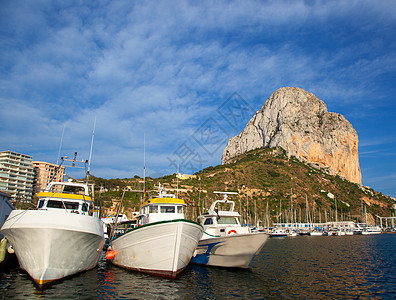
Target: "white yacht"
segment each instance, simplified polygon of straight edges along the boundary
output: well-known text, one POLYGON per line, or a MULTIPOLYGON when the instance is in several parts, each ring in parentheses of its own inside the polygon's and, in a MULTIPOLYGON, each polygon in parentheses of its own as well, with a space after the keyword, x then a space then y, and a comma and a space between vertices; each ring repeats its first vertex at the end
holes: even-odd
POLYGON ((313 230, 309 232, 309 235, 312 236, 323 236, 323 232, 317 230, 313 230))
POLYGON ((138 226, 128 230, 118 236, 114 239, 110 238, 110 247, 105 256, 115 265, 124 268, 149 274, 170 278, 174 278, 186 268, 193 254, 202 235, 203 227, 196 222, 185 219, 184 212, 186 205, 185 201, 181 199, 177 199, 174 194, 166 194, 159 184, 159 193, 158 197, 147 200, 141 205, 140 214, 136 217, 138 220, 138 226))
MULTIPOLYGON (((285 229, 279 228, 274 228, 270 233, 270 237, 274 238, 275 237, 285 237, 289 236, 289 234, 285 229)), ((290 236, 292 236, 291 234, 290 236)), ((297 234, 296 235, 297 237, 297 234)))
POLYGON ((269 236, 268 234, 262 232, 252 233, 249 227, 242 227, 239 220, 240 214, 234 210, 234 202, 227 199, 228 195, 238 193, 228 192, 214 192, 223 195, 223 199, 213 202, 208 212, 199 216, 198 219, 204 228, 204 233, 199 243, 191 262, 197 264, 210 266, 229 267, 247 268, 255 255, 259 253, 269 236), (229 210, 221 210, 220 205, 229 206, 229 210))
POLYGON ((37 194, 39 200, 36 210, 13 210, 3 225, 1 230, 13 247, 21 268, 27 272, 39 287, 65 277, 93 268, 97 265, 104 243, 104 236, 102 222, 98 217, 92 215, 93 203, 88 183, 73 182, 70 178, 68 182, 51 182, 44 191, 37 194))
POLYGON ((363 227, 361 234, 364 235, 381 234, 382 232, 381 228, 378 226, 367 226, 363 227))

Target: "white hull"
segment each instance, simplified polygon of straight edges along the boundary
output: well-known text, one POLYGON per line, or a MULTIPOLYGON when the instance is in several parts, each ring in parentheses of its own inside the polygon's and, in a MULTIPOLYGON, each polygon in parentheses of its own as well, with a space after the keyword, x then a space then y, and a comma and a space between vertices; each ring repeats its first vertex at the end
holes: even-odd
POLYGON ((197 223, 182 219, 177 220, 163 221, 149 224, 137 227, 113 240, 111 248, 114 252, 114 257, 111 262, 120 267, 155 275, 170 278, 175 278, 187 266, 202 235, 203 230, 202 226, 197 223))
POLYGON ((375 230, 375 229, 373 230, 364 230, 360 233, 363 235, 368 235, 379 234, 383 233, 379 230, 375 230))
POLYGON ((191 260, 192 263, 203 265, 225 267, 248 268, 249 265, 254 256, 260 251, 270 235, 263 233, 251 233, 249 234, 240 234, 230 235, 223 237, 218 237, 201 240, 198 245, 195 255, 191 260))
POLYGON ((21 210, 13 210, 4 224, 1 230, 13 246, 21 268, 25 270, 39 286, 43 285, 62 278, 84 271, 94 268, 97 264, 104 244, 104 238, 102 224, 98 218, 92 216, 69 213, 62 211, 32 210, 25 211, 21 210))

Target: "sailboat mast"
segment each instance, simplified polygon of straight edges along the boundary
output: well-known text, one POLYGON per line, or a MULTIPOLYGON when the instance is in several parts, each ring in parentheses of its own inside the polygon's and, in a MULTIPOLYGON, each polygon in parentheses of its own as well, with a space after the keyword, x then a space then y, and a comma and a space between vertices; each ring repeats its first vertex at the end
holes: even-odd
POLYGON ((292 187, 291 189, 291 193, 290 204, 291 202, 290 207, 290 213, 291 217, 290 218, 290 222, 293 223, 293 207, 292 198, 293 194, 292 191, 292 187))
POLYGON ((249 210, 248 212, 249 208, 249 194, 247 191, 247 200, 246 215, 246 222, 248 225, 249 221, 249 210))

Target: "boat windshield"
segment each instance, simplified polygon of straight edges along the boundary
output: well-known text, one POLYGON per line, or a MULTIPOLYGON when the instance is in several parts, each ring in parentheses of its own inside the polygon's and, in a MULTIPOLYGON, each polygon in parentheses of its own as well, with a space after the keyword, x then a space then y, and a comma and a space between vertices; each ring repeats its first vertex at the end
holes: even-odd
POLYGON ((205 220, 204 225, 209 225, 213 224, 213 222, 212 218, 208 218, 206 219, 205 220))
POLYGON ((234 217, 225 217, 224 216, 220 217, 217 221, 217 223, 220 225, 237 225, 238 223, 236 218, 234 217))
POLYGON ((63 203, 67 209, 77 210, 79 206, 79 204, 74 202, 65 202, 53 200, 49 200, 46 206, 46 207, 51 208, 64 208, 63 203))
POLYGON ((158 213, 158 206, 156 205, 151 205, 149 208, 149 213, 158 213))
POLYGON ((167 206, 169 205, 165 206, 161 205, 161 208, 160 206, 161 213, 175 213, 175 206, 167 206))

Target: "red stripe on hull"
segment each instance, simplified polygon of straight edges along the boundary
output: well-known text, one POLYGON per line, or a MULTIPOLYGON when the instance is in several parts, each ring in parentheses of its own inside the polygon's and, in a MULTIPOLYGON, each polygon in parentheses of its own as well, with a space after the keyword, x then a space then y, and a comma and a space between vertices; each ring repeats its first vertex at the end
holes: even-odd
POLYGON ((175 279, 186 267, 183 268, 176 271, 156 270, 148 269, 136 268, 119 265, 113 262, 113 264, 121 268, 139 272, 147 274, 161 277, 171 279, 175 279))

